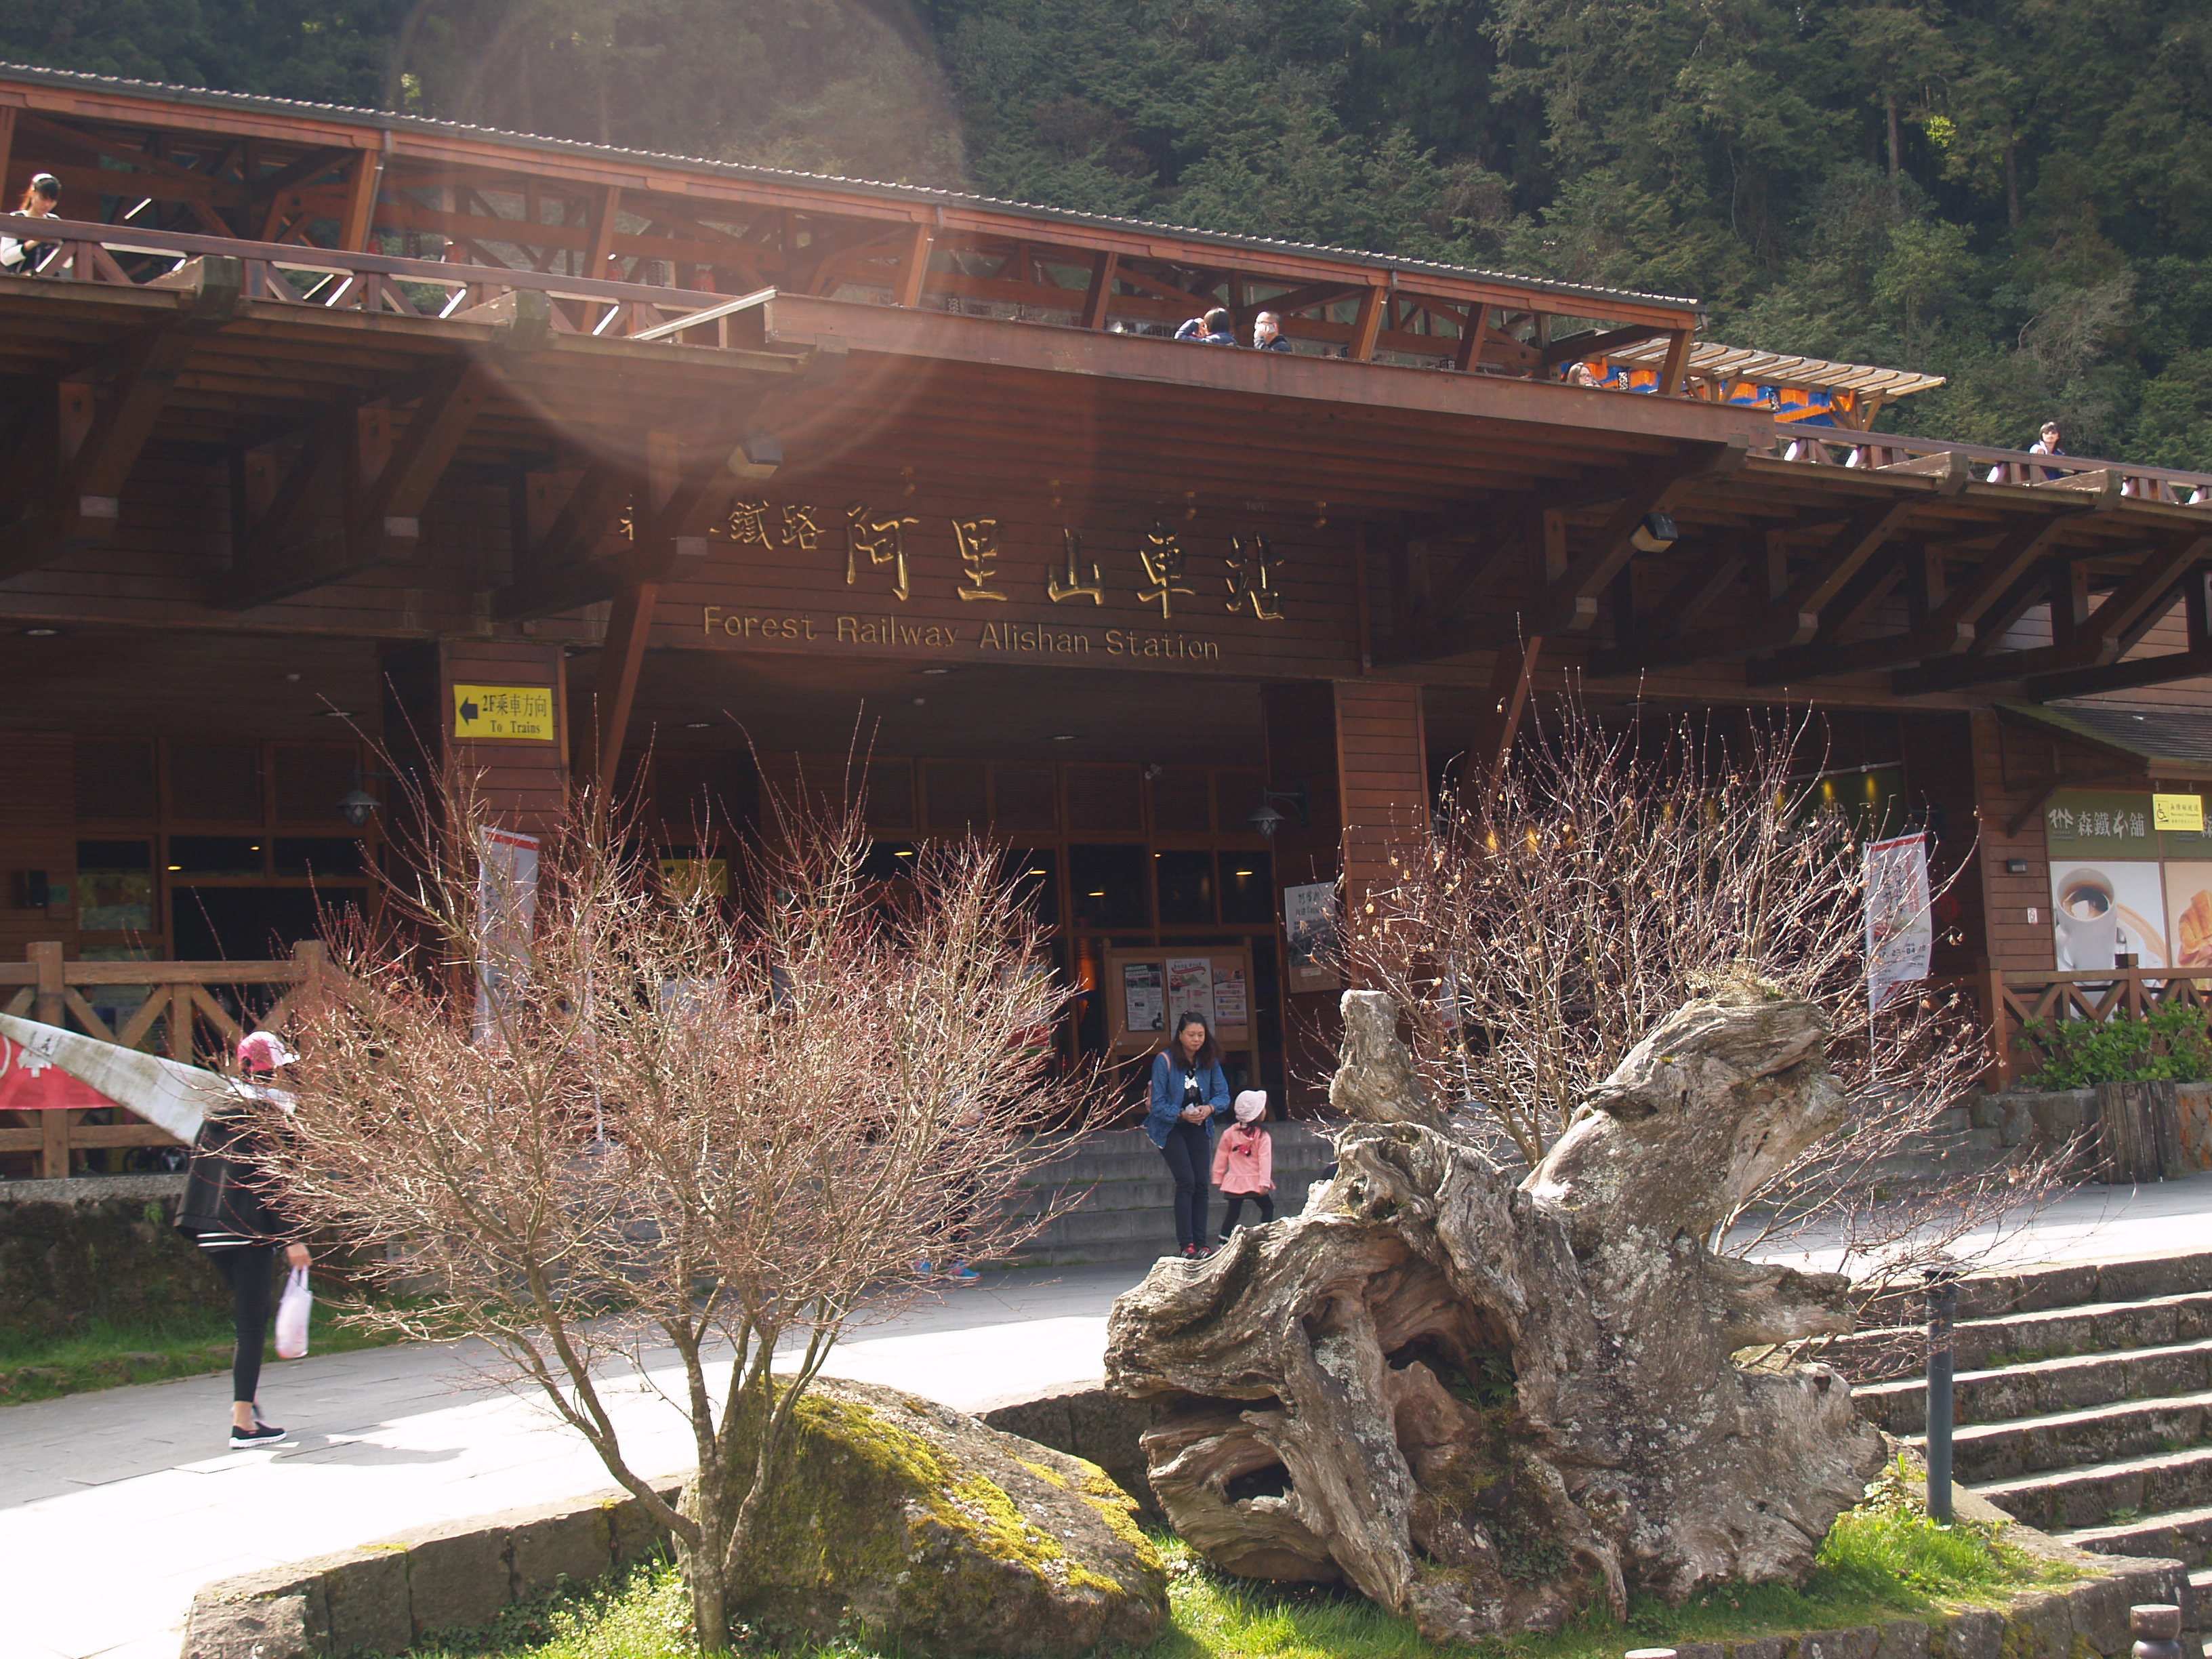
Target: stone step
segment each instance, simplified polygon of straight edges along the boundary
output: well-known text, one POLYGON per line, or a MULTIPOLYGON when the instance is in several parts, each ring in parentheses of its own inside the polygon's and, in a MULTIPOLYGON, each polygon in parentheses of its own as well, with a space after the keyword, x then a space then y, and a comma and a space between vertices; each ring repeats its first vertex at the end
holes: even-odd
POLYGON ((2171 1558, 2195 1569, 2212 1559, 2212 1506, 2166 1512, 2116 1524, 2088 1528, 2058 1534, 2061 1542, 2093 1553, 2128 1556, 2171 1558))
MULTIPOLYGON (((1047 1187, 1151 1179, 1164 1175, 1164 1161, 1158 1149, 1140 1128, 1103 1132, 1088 1136, 1036 1171, 1030 1184, 1047 1187)), ((1273 1164, 1277 1172, 1316 1172, 1335 1159, 1333 1143, 1326 1133, 1302 1124, 1269 1124, 1274 1145, 1273 1164)))
MULTIPOLYGON (((1954 1378, 1954 1423, 1960 1427, 1999 1423, 2131 1401, 2144 1401, 2212 1389, 2212 1340, 2113 1352, 2087 1353, 1959 1373, 1954 1378)), ((1917 1435, 1924 1432, 1926 1397, 1924 1376, 1855 1387, 1853 1399, 1863 1418, 1893 1435, 1917 1435)))
POLYGON ((2200 1447, 1973 1484, 1971 1490, 2023 1522, 2050 1533, 2123 1527, 2142 1518, 2212 1506, 2212 1447, 2200 1447))
MULTIPOLYGON (((1962 1370, 1992 1371, 2063 1357, 2117 1353, 2124 1350, 2172 1346, 2212 1339, 2212 1287, 2048 1310, 2034 1309, 1960 1321, 1954 1328, 1954 1362, 1962 1370)), ((1835 1339, 1818 1356, 1853 1380, 1855 1386, 1924 1376, 1925 1334, 1920 1327, 1890 1327, 1863 1330, 1835 1339)))
MULTIPOLYGON (((2197 1449, 2212 1426, 2212 1391, 2135 1401, 1957 1429, 1954 1437, 1954 1476, 1964 1484, 2000 1481, 2085 1465, 2197 1449)), ((1911 1435, 1905 1443, 1919 1449, 1923 1437, 1911 1435)))
MULTIPOLYGON (((1058 1188, 1037 1189, 1010 1198, 1008 1209, 1018 1212, 1035 1214, 1048 1207, 1046 1200, 1066 1213, 1096 1213, 1155 1210, 1167 1217, 1174 1193, 1173 1182, 1164 1171, 1146 1180, 1096 1183, 1058 1188)), ((1278 1213, 1301 1209, 1315 1177, 1306 1173, 1276 1171, 1275 1197, 1278 1213)), ((1223 1200, 1219 1189, 1209 1188, 1209 1204, 1218 1212, 1223 1200)))

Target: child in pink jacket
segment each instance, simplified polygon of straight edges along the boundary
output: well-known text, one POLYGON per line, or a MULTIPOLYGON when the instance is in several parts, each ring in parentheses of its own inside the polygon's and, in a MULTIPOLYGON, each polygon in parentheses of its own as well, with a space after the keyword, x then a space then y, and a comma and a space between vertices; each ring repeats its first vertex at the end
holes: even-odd
POLYGON ((1263 1123, 1267 1103, 1264 1091, 1247 1091, 1237 1096, 1233 1103, 1234 1121, 1218 1137, 1211 1176, 1226 1200, 1218 1241, 1226 1245, 1248 1197, 1256 1204, 1261 1225, 1274 1220, 1272 1139, 1263 1123))

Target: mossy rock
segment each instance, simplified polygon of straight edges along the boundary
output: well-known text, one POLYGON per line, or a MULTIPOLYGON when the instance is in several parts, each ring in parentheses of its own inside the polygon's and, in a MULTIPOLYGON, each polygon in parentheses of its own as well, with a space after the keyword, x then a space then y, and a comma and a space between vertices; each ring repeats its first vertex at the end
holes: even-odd
POLYGON ((1165 1630, 1168 1614, 1164 1564, 1132 1520, 1138 1506, 1095 1465, 986 1425, 970 1416, 891 1388, 822 1379, 799 1405, 793 1456, 776 1485, 730 1607, 732 1615, 776 1638, 797 1632, 820 1641, 844 1633, 915 1654, 1048 1659, 1085 1653, 1103 1644, 1147 1646, 1165 1630))

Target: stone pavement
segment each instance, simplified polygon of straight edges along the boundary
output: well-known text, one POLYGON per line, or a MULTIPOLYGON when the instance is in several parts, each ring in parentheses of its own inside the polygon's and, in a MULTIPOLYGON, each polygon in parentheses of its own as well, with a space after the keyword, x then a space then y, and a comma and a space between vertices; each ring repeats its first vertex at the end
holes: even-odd
MULTIPOLYGON (((0 1410, 0 1582, 10 1591, 0 1659, 175 1659, 184 1613, 205 1582, 374 1540, 414 1526, 562 1498, 609 1486, 604 1468, 542 1406, 483 1383, 481 1352, 466 1345, 383 1349, 270 1364, 263 1403, 297 1438, 291 1448, 235 1454, 224 1449, 228 1374, 122 1389, 0 1410)), ((836 1374, 902 1386, 968 1409, 1099 1376, 1108 1310, 1147 1263, 994 1274, 848 1340, 830 1366, 836 1374)), ((2212 1241, 2212 1174, 2138 1191, 2090 1188, 2069 1195, 2000 1243, 1998 1261, 2085 1260, 2202 1249, 2212 1241)), ((659 1371, 619 1389, 618 1419, 636 1467, 650 1476, 678 1473, 693 1461, 679 1416, 650 1384, 659 1371)), ((1799 1248, 1792 1258, 1832 1266, 1834 1250, 1799 1248)))

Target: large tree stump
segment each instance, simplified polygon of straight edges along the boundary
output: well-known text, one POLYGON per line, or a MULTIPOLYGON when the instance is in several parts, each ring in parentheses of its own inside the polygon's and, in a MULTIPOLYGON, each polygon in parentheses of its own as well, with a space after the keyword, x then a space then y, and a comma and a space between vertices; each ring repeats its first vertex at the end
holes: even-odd
POLYGON ((1351 1583, 1437 1640, 1556 1626, 1591 1601, 1623 1613, 1632 1589, 1679 1600, 1711 1580, 1802 1580, 1834 1516, 1859 1499, 1883 1456, 1880 1436, 1856 1417, 1844 1379, 1821 1364, 1753 1373, 1731 1364, 1736 1350, 1850 1328, 1845 1279, 1714 1257, 1707 1242, 1737 1201, 1840 1120, 1844 1101, 1826 1067, 1818 1011, 1741 991, 1690 1005, 1662 1024, 1589 1098, 1544 1162, 1516 1186, 1445 1125, 1396 1048, 1394 1006, 1378 993, 1346 994, 1345 1059, 1331 1100, 1357 1121, 1338 1136, 1340 1170, 1297 1216, 1247 1231, 1206 1263, 1164 1262, 1115 1306, 1107 1358, 1109 1386, 1156 1407, 1145 1443, 1152 1485, 1180 1534, 1217 1565, 1255 1577, 1351 1583))

